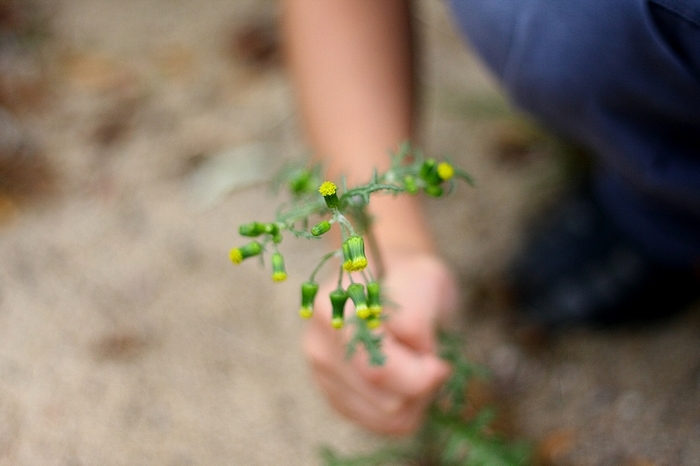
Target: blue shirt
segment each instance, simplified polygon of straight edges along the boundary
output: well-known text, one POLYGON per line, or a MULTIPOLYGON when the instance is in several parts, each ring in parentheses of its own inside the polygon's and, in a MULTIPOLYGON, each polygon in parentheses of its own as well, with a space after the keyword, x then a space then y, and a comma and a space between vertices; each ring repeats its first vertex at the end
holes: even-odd
POLYGON ((515 104, 537 116, 542 122, 589 147, 599 159, 601 170, 596 182, 602 203, 622 229, 657 259, 673 263, 700 263, 700 0, 450 0, 457 22, 485 63, 496 75, 515 104))

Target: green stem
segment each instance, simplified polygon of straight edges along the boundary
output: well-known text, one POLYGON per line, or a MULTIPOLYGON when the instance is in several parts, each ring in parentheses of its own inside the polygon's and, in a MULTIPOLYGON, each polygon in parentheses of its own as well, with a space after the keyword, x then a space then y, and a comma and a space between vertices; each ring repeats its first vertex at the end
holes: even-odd
POLYGON ((315 276, 317 273, 328 260, 332 257, 338 255, 339 251, 338 250, 327 253, 323 256, 320 261, 318 265, 315 267, 310 276, 310 281, 315 281, 315 276))
MULTIPOLYGON (((375 264, 377 275, 381 280, 385 274, 385 267, 382 254, 378 246, 378 243, 374 234, 374 231, 371 224, 367 223, 365 234, 367 240, 367 244, 372 258, 373 263, 375 264)), ((368 268, 368 273, 373 280, 372 272, 368 268)))
POLYGON ((321 214, 326 208, 325 204, 320 202, 315 202, 313 203, 297 206, 285 213, 277 213, 277 221, 285 225, 289 224, 293 224, 300 220, 305 219, 314 214, 321 214))
POLYGON ((342 213, 337 209, 334 215, 334 219, 341 225, 341 229, 343 234, 343 242, 350 236, 354 236, 356 234, 354 229, 352 225, 342 213))
POLYGON ((342 282, 344 271, 342 265, 339 267, 340 271, 338 277, 337 287, 338 289, 342 289, 342 282))

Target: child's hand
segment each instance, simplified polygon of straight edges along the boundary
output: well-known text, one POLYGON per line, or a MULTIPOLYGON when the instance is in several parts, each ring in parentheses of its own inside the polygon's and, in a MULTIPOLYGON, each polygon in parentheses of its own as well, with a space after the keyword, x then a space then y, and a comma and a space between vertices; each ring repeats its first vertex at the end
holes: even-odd
MULTIPOLYGON (((384 335, 382 350, 386 356, 386 363, 380 367, 369 367, 366 354, 361 347, 351 361, 346 360, 346 344, 350 336, 350 329, 336 330, 330 324, 330 304, 326 298, 336 283, 329 284, 319 291, 316 301, 316 311, 305 336, 304 349, 312 368, 315 379, 333 407, 340 413, 364 427, 382 434, 409 434, 419 427, 426 409, 436 391, 450 374, 449 365, 437 357, 436 332, 439 323, 444 322, 456 306, 457 288, 454 278, 443 262, 431 254, 411 252, 402 254, 389 254, 385 257, 387 274, 382 287, 388 300, 397 304, 399 308, 385 307, 388 318, 379 329, 384 335)), ((346 309, 346 315, 354 311, 350 302, 346 309)))

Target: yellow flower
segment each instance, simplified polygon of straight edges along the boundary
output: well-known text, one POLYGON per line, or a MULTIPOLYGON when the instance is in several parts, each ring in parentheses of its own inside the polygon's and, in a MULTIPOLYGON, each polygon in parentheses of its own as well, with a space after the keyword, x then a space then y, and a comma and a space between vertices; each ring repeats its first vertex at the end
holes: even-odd
POLYGON ((381 323, 381 319, 379 317, 373 316, 369 316, 371 317, 366 320, 367 327, 372 330, 378 328, 381 323))
POLYGON ((229 254, 230 260, 235 264, 240 264, 244 259, 260 254, 262 251, 262 246, 258 241, 253 241, 241 247, 231 249, 229 254))
POLYGON ((344 307, 346 302, 348 298, 348 294, 344 290, 340 289, 336 289, 329 294, 332 306, 332 319, 331 324, 334 328, 338 329, 343 327, 344 323, 344 307))
POLYGON ((344 259, 343 268, 349 272, 357 272, 365 269, 368 263, 364 249, 364 241, 362 237, 355 235, 351 236, 343 243, 342 248, 344 259))
POLYGON ((333 209, 337 209, 339 206, 339 199, 337 195, 337 186, 333 183, 329 181, 326 181, 320 186, 319 191, 323 197, 326 204, 328 208, 333 209))
POLYGON ((313 316, 313 306, 314 300, 318 290, 319 286, 316 282, 312 281, 307 281, 302 284, 302 302, 301 307, 299 312, 301 317, 307 319, 313 316))
POLYGON ((380 286, 379 283, 375 281, 372 281, 367 284, 367 288, 368 308, 370 313, 372 317, 380 317, 382 310, 380 290, 380 286))
POLYGON ((231 261, 235 264, 239 264, 243 261, 243 256, 240 250, 240 248, 233 248, 230 252, 229 256, 231 261))
POLYGON ((328 181, 326 181, 320 186, 319 190, 320 194, 325 197, 330 196, 337 193, 337 186, 332 182, 328 181))
POLYGON ((450 163, 446 162, 441 162, 443 163, 438 164, 437 169, 438 176, 444 181, 451 179, 454 175, 454 168, 450 163))
POLYGON ((344 325, 344 320, 341 318, 337 317, 333 317, 331 324, 333 328, 338 329, 342 328, 344 325))
POLYGON ((287 279, 287 275, 285 267, 284 260, 283 256, 279 252, 273 253, 271 258, 273 271, 273 276, 272 274, 273 281, 278 282, 284 281, 287 279))
POLYGON ((366 319, 370 317, 371 313, 367 305, 367 299, 364 286, 360 283, 353 283, 348 286, 347 291, 348 295, 352 300, 355 305, 356 311, 356 315, 362 319, 366 319))
POLYGON ((359 257, 361 258, 357 258, 352 261, 352 266, 350 271, 361 271, 365 269, 368 263, 368 260, 364 257, 359 257))

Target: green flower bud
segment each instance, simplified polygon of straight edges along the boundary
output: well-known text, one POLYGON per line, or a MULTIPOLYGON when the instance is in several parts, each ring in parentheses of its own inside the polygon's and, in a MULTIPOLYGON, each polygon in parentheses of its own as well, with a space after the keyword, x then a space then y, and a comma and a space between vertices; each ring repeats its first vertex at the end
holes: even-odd
POLYGON ((337 195, 337 186, 333 183, 329 181, 326 181, 320 186, 319 191, 325 201, 327 206, 332 209, 339 207, 339 199, 337 195))
POLYGON ((380 291, 380 287, 379 283, 375 281, 372 281, 367 284, 367 289, 368 307, 370 312, 373 317, 378 317, 381 315, 382 309, 380 291))
POLYGON ((424 180, 429 186, 438 186, 443 181, 440 177, 438 173, 438 166, 435 160, 431 158, 424 161, 420 169, 419 174, 420 178, 424 180))
POLYGON ((364 241, 362 237, 357 235, 350 236, 343 244, 342 247, 344 258, 343 268, 349 272, 354 272, 363 270, 367 265, 367 259, 364 250, 364 241))
POLYGON ((256 237, 260 235, 265 232, 265 225, 258 222, 252 222, 247 224, 241 225, 239 228, 239 234, 243 236, 250 237, 256 237))
POLYGON ((308 281, 301 284, 301 307, 299 312, 301 317, 307 319, 313 316, 313 307, 315 298, 318 291, 319 287, 318 283, 312 281, 308 281))
POLYGON ((283 281, 287 279, 287 275, 283 256, 278 252, 273 253, 271 258, 273 273, 272 277, 275 282, 279 282, 283 281))
POLYGON ((406 175, 404 178, 404 186, 406 190, 409 194, 415 194, 419 191, 418 190, 415 179, 414 177, 410 175, 406 175))
POLYGON ((298 169, 291 178, 289 182, 289 187, 293 194, 300 196, 300 195, 312 192, 315 188, 311 184, 313 177, 312 173, 307 169, 298 169))
POLYGON ((444 192, 443 188, 439 186, 435 186, 431 185, 430 186, 426 186, 424 189, 425 193, 433 197, 437 198, 442 196, 444 192))
POLYGON ((277 224, 273 223, 266 223, 268 224, 264 224, 264 232, 273 236, 279 234, 279 228, 277 224))
POLYGON ((237 248, 233 248, 230 252, 229 256, 231 261, 235 264, 240 264, 243 260, 261 253, 263 249, 261 244, 257 241, 253 241, 245 245, 237 248))
POLYGON ((381 323, 381 318, 376 316, 370 316, 366 321, 367 328, 374 329, 378 328, 381 323))
POLYGON ((346 302, 348 298, 348 294, 344 290, 340 289, 336 289, 329 294, 332 306, 332 319, 331 324, 334 328, 338 329, 343 327, 344 323, 344 307, 346 302))
POLYGON ((322 221, 312 227, 311 232, 312 236, 319 236, 324 234, 330 230, 331 226, 330 222, 328 221, 322 221))
POLYGON ((343 261, 344 259, 343 266, 347 271, 346 265, 350 268, 352 264, 352 260, 350 254, 350 249, 348 244, 346 240, 345 242, 342 243, 343 261))
POLYGON ((353 283, 348 286, 347 292, 349 296, 355 305, 356 313, 357 316, 363 319, 369 318, 371 314, 367 304, 367 297, 366 297, 364 285, 357 283, 353 283))

